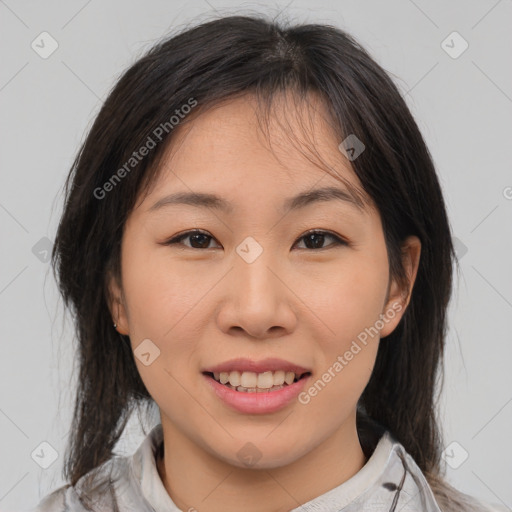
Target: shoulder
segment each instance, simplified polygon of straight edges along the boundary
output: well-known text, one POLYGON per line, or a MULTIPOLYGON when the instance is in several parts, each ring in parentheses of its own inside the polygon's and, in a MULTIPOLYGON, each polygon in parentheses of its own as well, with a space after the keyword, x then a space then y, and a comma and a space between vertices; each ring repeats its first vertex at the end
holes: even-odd
POLYGON ((133 485, 129 481, 129 466, 127 458, 117 456, 83 476, 74 486, 67 484, 53 491, 47 495, 33 508, 27 512, 87 512, 99 510, 127 510, 120 505, 129 495, 129 490, 134 491, 133 485))
POLYGON ((155 465, 155 452, 163 441, 163 433, 161 424, 157 424, 151 431, 133 455, 115 455, 110 459, 80 478, 74 486, 64 485, 43 498, 36 507, 27 512, 102 512, 106 511, 131 512, 153 512, 153 508, 150 503, 152 494, 158 489, 163 500, 168 504, 170 499, 162 485, 158 486, 159 478, 155 465))
MULTIPOLYGON (((505 512, 510 510, 502 505, 484 503, 478 499, 462 492, 453 487, 441 476, 432 477, 428 478, 421 470, 412 457, 392 434, 386 432, 387 441, 391 443, 392 451, 400 458, 404 468, 405 484, 409 479, 409 487, 405 494, 416 493, 416 499, 409 499, 404 510, 410 511, 423 510, 445 512, 463 511, 468 512, 505 512)), ((408 486, 404 484, 404 490, 408 486)))
POLYGON ((26 512, 62 512, 66 511, 73 512, 81 512, 86 510, 80 504, 74 488, 69 483, 53 491, 47 495, 34 507, 26 512))

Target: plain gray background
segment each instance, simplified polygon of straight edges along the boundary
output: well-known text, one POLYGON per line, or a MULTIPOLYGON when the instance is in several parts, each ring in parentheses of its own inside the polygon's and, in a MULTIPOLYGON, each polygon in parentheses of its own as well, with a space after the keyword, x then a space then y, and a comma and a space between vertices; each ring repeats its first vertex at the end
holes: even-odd
MULTIPOLYGON (((512 0, 429 2, 420 0, 366 1, 299 0, 237 4, 226 0, 146 1, 0 1, 1 50, 0 85, 1 125, 0 222, 1 232, 0 303, 2 354, 0 361, 0 510, 20 510, 34 505, 43 496, 64 483, 60 477, 73 397, 70 381, 74 350, 70 320, 65 317, 47 260, 62 206, 61 189, 76 151, 103 100, 120 73, 159 38, 187 23, 196 23, 217 14, 262 12, 275 15, 284 10, 283 18, 299 22, 326 22, 346 29, 358 39, 395 80, 417 120, 439 171, 462 269, 450 308, 445 385, 441 407, 445 439, 448 480, 460 489, 483 499, 512 507, 512 371, 512 268, 512 147, 512 69, 512 0), (45 470, 36 463, 38 453, 52 453, 44 441, 55 449, 57 459, 45 470), (43 32, 48 32, 59 47, 45 59, 30 46, 49 52, 52 42, 43 32)), ((134 421, 118 449, 131 454, 143 437, 134 421)))

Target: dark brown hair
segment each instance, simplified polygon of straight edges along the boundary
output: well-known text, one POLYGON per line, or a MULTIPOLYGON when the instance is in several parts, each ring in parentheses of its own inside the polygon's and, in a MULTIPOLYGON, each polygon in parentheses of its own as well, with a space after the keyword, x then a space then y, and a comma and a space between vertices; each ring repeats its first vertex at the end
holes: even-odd
POLYGON ((98 192, 156 130, 193 98, 198 107, 181 125, 223 100, 254 93, 262 105, 270 106, 276 93, 288 91, 305 100, 312 92, 320 97, 330 115, 329 122, 341 140, 354 133, 367 147, 351 164, 362 185, 381 215, 392 277, 405 281, 400 245, 409 234, 418 236, 422 244, 421 259, 409 306, 398 326, 380 346, 373 374, 358 404, 358 429, 363 448, 368 456, 375 446, 380 431, 388 430, 399 440, 425 474, 444 510, 462 510, 463 497, 442 480, 440 463, 441 441, 436 412, 446 327, 446 312, 451 293, 454 252, 443 196, 429 151, 405 102, 391 78, 348 33, 329 25, 313 24, 286 26, 259 16, 233 16, 216 19, 191 28, 158 43, 123 74, 107 98, 77 156, 66 183, 66 201, 55 242, 52 263, 65 305, 70 308, 76 321, 79 371, 76 403, 64 474, 73 486, 79 478, 111 458, 131 412, 138 406, 153 403, 138 373, 128 338, 113 330, 107 285, 109 274, 119 277, 121 241, 125 222, 139 195, 154 181, 163 152, 173 139, 173 130, 165 131, 159 144, 125 174, 103 198, 98 192))

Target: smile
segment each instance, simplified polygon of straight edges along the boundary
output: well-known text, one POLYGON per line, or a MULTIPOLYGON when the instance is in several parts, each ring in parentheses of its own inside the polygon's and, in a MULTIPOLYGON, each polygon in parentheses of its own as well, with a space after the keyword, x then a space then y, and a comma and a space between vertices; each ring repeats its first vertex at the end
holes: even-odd
POLYGON ((279 370, 277 371, 269 371, 258 373, 246 371, 242 372, 238 371, 224 372, 206 372, 205 374, 209 376, 221 384, 231 389, 239 392, 252 393, 261 393, 277 391, 298 381, 311 373, 305 372, 300 374, 290 371, 279 370))
MULTIPOLYGON (((219 399, 223 404, 240 413, 247 414, 269 414, 279 411, 293 402, 303 390, 311 376, 310 372, 304 373, 299 377, 294 373, 288 375, 289 385, 285 380, 282 385, 274 386, 273 382, 278 382, 284 378, 279 371, 274 372, 265 372, 258 374, 251 372, 243 372, 240 376, 240 382, 247 383, 245 379, 249 379, 248 387, 239 385, 235 388, 230 382, 232 372, 221 377, 227 382, 221 383, 219 374, 218 381, 213 373, 203 372, 203 376, 210 389, 214 392, 214 396, 219 399), (263 382, 267 386, 272 378, 272 387, 258 387, 260 377, 263 382), (244 373, 254 373, 244 378, 244 373), (253 385, 256 380, 257 386, 253 385), (263 375, 268 373, 272 375, 263 375)), ((234 375, 234 383, 238 377, 234 375)), ((284 380, 288 377, 285 372, 284 380)))

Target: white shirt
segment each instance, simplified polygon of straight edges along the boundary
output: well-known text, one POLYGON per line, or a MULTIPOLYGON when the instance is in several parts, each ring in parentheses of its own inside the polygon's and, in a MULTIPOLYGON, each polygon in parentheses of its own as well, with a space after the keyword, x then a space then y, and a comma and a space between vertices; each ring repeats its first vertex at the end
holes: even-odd
MULTIPOLYGON (((160 478, 156 464, 156 453, 163 440, 162 424, 153 428, 132 456, 116 456, 81 478, 74 487, 66 484, 45 497, 31 512, 104 512, 118 510, 122 512, 183 512, 175 504, 167 492, 160 478), (94 486, 103 482, 103 486, 94 490, 94 486)), ((387 431, 380 439, 373 453, 361 470, 348 480, 318 497, 294 508, 289 512, 354 512, 362 510, 376 512, 442 512, 421 470, 399 442, 387 431)), ((508 510, 505 507, 487 508, 490 511, 508 510)), ((486 510, 485 504, 481 510, 486 510)))

